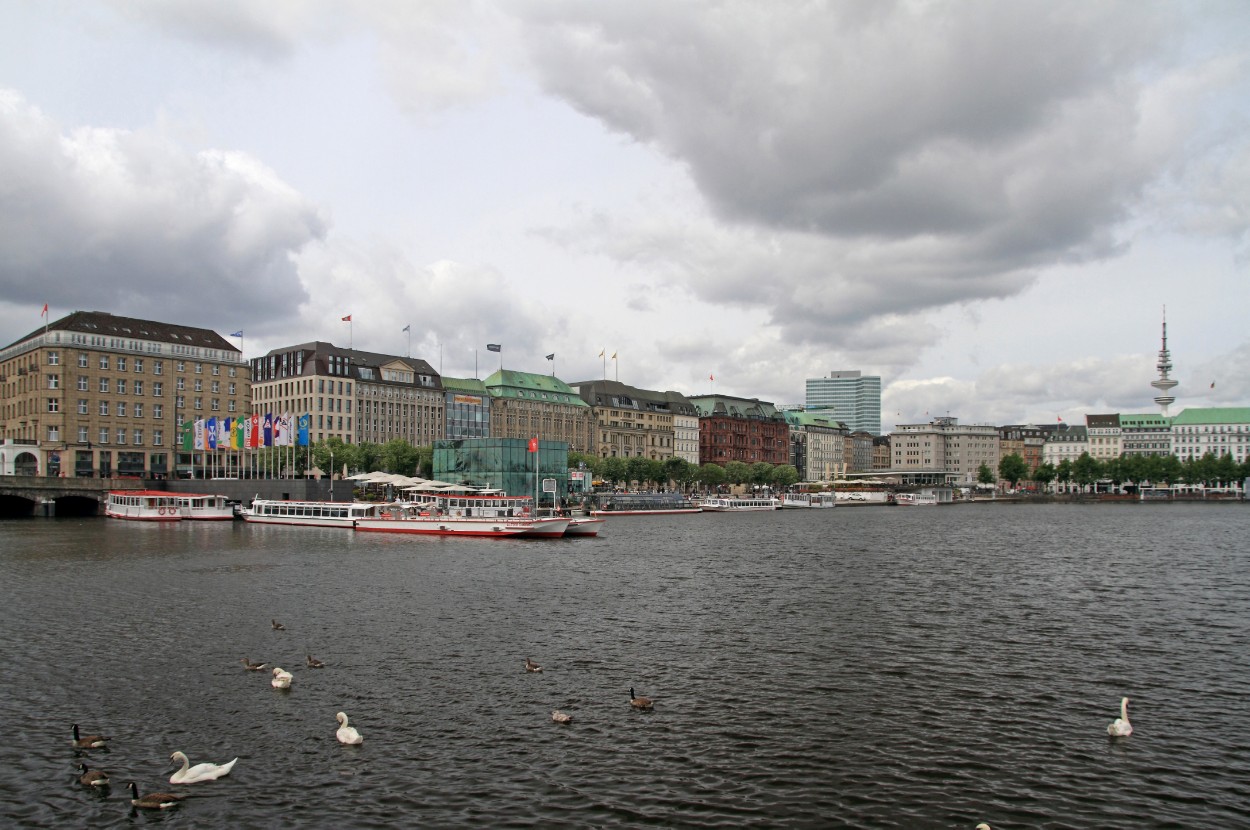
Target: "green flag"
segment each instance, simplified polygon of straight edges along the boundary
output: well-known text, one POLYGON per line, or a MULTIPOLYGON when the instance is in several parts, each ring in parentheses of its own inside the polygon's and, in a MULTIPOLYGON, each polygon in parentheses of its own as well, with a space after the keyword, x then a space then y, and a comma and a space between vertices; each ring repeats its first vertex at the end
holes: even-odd
POLYGON ((194 449, 194 423, 190 420, 182 424, 181 435, 181 450, 191 453, 194 449))

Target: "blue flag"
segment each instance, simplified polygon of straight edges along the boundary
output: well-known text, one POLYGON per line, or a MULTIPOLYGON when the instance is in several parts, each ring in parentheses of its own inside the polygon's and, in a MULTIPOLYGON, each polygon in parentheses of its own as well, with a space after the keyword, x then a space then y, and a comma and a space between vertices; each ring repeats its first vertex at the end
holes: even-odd
POLYGON ((230 335, 232 337, 242 337, 243 335, 243 331, 241 330, 236 332, 235 332, 230 335))
POLYGON ((304 414, 299 416, 298 423, 298 438, 297 442, 298 446, 309 446, 309 434, 311 414, 304 414))

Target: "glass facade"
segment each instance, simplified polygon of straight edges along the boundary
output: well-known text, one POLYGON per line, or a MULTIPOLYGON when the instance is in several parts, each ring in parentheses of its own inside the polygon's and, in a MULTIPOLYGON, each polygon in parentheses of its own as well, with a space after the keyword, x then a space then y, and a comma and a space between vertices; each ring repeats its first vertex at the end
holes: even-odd
POLYGON ((829 377, 806 379, 806 409, 810 412, 817 412, 845 423, 852 432, 863 431, 875 435, 881 435, 881 378, 877 376, 861 376, 859 371, 830 372, 829 377))
POLYGON ((564 499, 568 493, 568 443, 559 441, 538 441, 538 453, 529 452, 527 439, 503 438, 480 438, 476 439, 454 439, 435 441, 433 449, 433 474, 435 479, 452 483, 500 489, 512 496, 534 495, 535 489, 535 455, 538 459, 539 505, 550 505, 553 493, 541 492, 543 479, 555 479, 555 499, 564 499))
POLYGON ((463 392, 448 391, 446 395, 445 408, 446 437, 450 439, 483 438, 489 436, 490 426, 490 398, 488 394, 470 394, 463 392))

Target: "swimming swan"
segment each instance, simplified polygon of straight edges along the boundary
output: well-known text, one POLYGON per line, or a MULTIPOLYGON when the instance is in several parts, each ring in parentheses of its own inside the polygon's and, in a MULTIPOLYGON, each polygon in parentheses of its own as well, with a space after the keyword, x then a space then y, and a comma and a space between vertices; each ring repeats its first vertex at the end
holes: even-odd
POLYGON ((163 793, 151 793, 141 797, 136 783, 132 781, 127 784, 132 796, 131 804, 136 807, 146 809, 165 809, 176 806, 186 796, 181 794, 163 793))
POLYGON ((279 667, 275 667, 272 671, 273 676, 271 680, 271 685, 277 689, 289 689, 293 679, 293 675, 279 667))
POLYGON ((653 705, 653 701, 649 698, 644 696, 636 696, 634 688, 630 687, 629 691, 630 699, 630 705, 637 709, 651 709, 653 705))
POLYGON ((104 747, 108 738, 101 735, 92 735, 80 736, 79 728, 77 724, 72 724, 72 745, 77 748, 100 748, 104 747))
POLYGON ((552 722, 563 724, 572 723, 573 717, 566 713, 557 710, 552 712, 552 722))
POLYGON ((356 728, 349 726, 348 721, 348 716, 343 712, 336 713, 336 719, 340 725, 336 732, 337 739, 342 743, 350 745, 359 745, 363 743, 363 738, 356 728))
POLYGON ((223 764, 201 763, 192 767, 187 756, 182 751, 176 751, 171 754, 171 762, 181 764, 181 768, 172 775, 169 780, 171 784, 188 784, 217 779, 228 774, 237 761, 237 757, 229 762, 223 764))
POLYGON ((1112 722, 1107 728, 1108 735, 1114 737, 1125 737, 1132 734, 1132 727, 1129 720, 1127 712, 1128 697, 1123 697, 1121 701, 1121 717, 1112 722))

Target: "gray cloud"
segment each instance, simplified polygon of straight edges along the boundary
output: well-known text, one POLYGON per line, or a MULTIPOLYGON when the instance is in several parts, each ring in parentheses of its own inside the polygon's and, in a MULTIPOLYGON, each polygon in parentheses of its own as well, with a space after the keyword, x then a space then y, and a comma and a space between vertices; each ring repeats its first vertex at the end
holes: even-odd
POLYGON ((317 208, 256 161, 240 154, 215 151, 192 153, 147 132, 84 128, 66 132, 13 92, 0 90, 0 225, 0 291, 11 303, 50 304, 55 308, 113 310, 140 317, 229 329, 288 315, 307 298, 291 255, 326 233, 326 222, 317 208))

